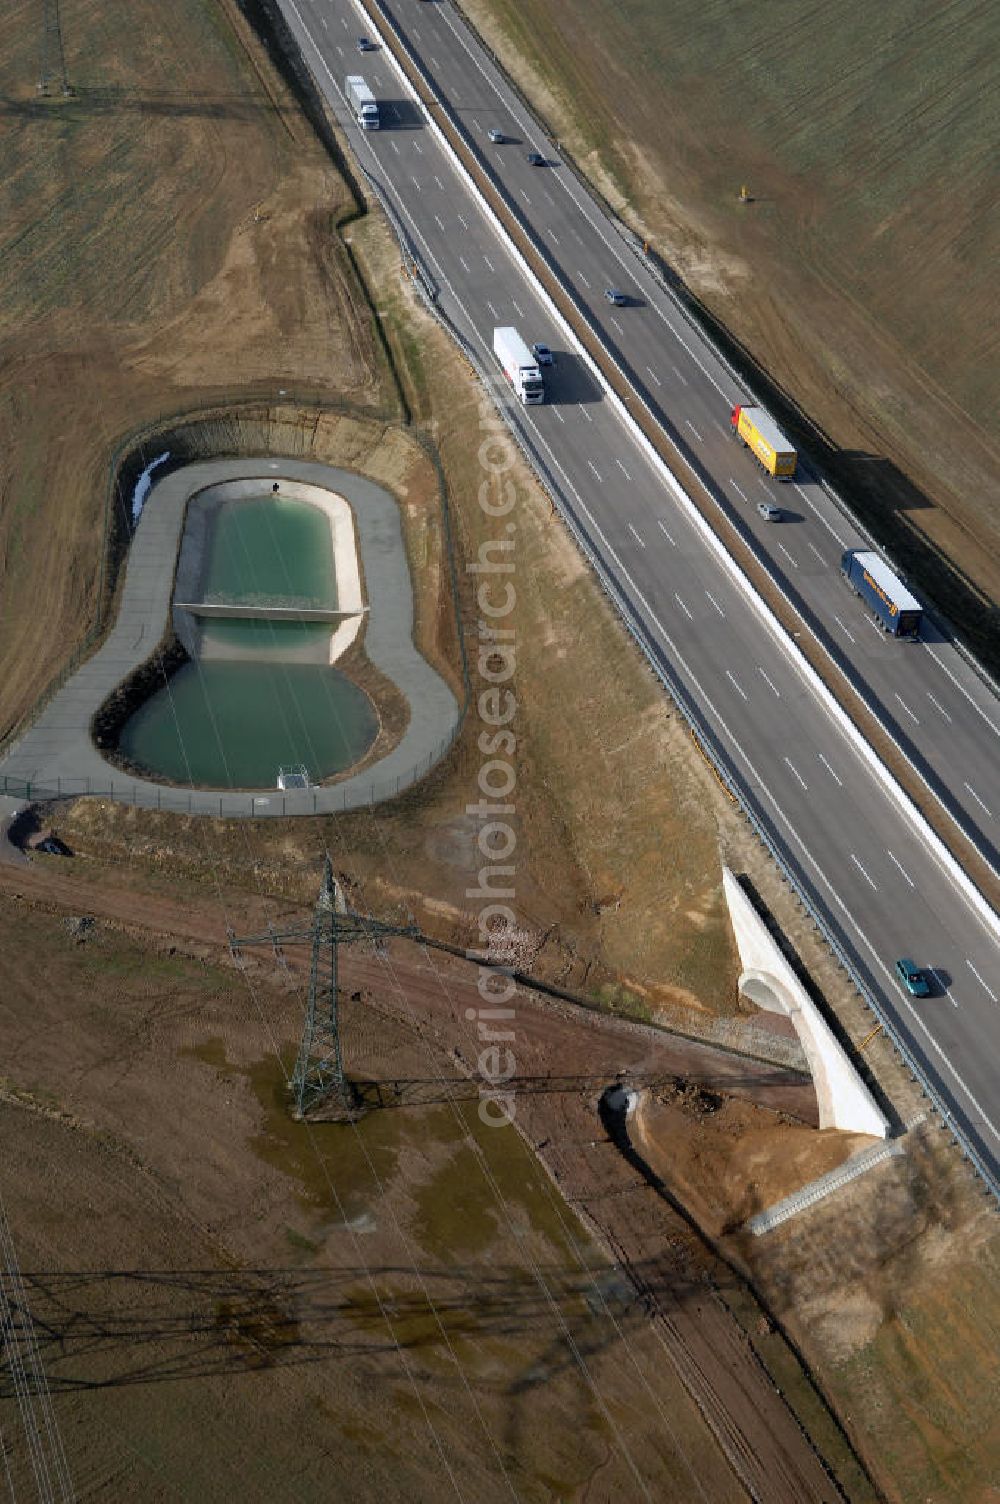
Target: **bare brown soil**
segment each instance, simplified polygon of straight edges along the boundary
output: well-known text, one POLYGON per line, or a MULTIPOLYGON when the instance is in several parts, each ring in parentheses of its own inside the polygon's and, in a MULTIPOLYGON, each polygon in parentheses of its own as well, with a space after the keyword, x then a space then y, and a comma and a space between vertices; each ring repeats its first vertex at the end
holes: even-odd
POLYGON ((822 1133, 776 1120, 774 1113, 705 1089, 701 1084, 688 1080, 683 1085, 655 1088, 647 1093, 630 1129, 634 1143, 653 1170, 666 1180, 701 1228, 713 1238, 740 1228, 753 1214, 778 1202, 873 1142, 866 1136, 829 1130, 822 1133))
MULTIPOLYGON (((923 1395, 912 1414, 922 1442, 901 1474, 933 1482, 934 1497, 962 1499, 975 1481, 989 1476, 987 1434, 980 1431, 981 1385, 967 1411, 924 1389, 921 1351, 896 1351, 895 1323, 934 1323, 935 1341, 944 1342, 971 1302, 987 1316, 998 1242, 987 1208, 969 1177, 958 1175, 944 1135, 910 1134, 906 1161, 885 1167, 766 1239, 748 1239, 739 1232, 743 1217, 821 1173, 858 1145, 850 1135, 814 1133, 815 1102, 809 1087, 780 1085, 780 1077, 623 1021, 616 1025, 521 993, 516 1001, 517 1120, 558 1185, 668 1323, 670 1349, 681 1364, 694 1362, 695 1322, 688 1311, 678 1340, 674 1316, 696 1280, 707 1284, 745 1336, 732 1335, 739 1353, 756 1352, 825 1456, 836 1459, 850 1498, 865 1498, 867 1486, 794 1355, 748 1296, 737 1271, 745 1268, 813 1366, 874 1475, 893 1498, 916 1497, 882 1458, 883 1425, 896 1426, 899 1394, 923 1395), (596 1118, 596 1097, 621 1072, 660 1101, 634 1142, 669 1190, 658 1196, 607 1144, 596 1118), (688 1217, 727 1250, 734 1266, 719 1263, 688 1217), (960 1474, 942 1466, 943 1447, 964 1458, 960 1474)), ((131 1027, 127 1052, 180 1016, 188 1020, 185 1042, 222 1068, 226 1088, 258 1048, 246 1002, 224 1028, 213 1010, 195 1027, 193 1003, 170 1002, 189 955, 210 966, 219 955, 227 923, 241 934, 305 923, 308 908, 231 888, 193 906, 177 878, 151 875, 143 864, 107 875, 92 863, 37 857, 29 870, 0 869, 10 931, 28 951, 4 976, 4 997, 17 997, 14 1061, 38 1061, 12 1079, 40 1105, 64 1103, 65 1093, 50 1086, 81 1051, 43 1022, 38 987, 66 1014, 63 992, 81 997, 74 975, 107 973, 131 1027), (132 962, 94 963, 86 945, 38 934, 38 927, 65 913, 97 915, 99 945, 133 947, 132 962), (167 993, 151 1007, 140 999, 166 966, 167 993), (26 992, 21 967, 34 979, 26 992)), ((348 1008, 351 1069, 381 1098, 415 1107, 439 1100, 444 1074, 457 1101, 475 1102, 477 1043, 465 1010, 479 1005, 467 966, 394 945, 383 959, 352 952, 345 968, 345 990, 362 1006, 348 1008), (363 1019, 382 1021, 388 1009, 435 1056, 435 1068, 384 1057, 363 1019)), ((158 1058, 146 1068, 145 1055, 125 1068, 121 1093, 99 1069, 93 1084, 107 1113, 121 1114, 130 1095, 174 1090, 158 1058)), ((275 1009, 273 964, 268 949, 256 952, 245 980, 259 1020, 275 1009)), ((293 1056, 302 998, 292 992, 274 1015, 291 1021, 273 1026, 287 1070, 293 1056)), ((142 1107, 143 1153, 173 1153, 174 1125, 162 1151, 156 1113, 142 1107)), ((234 1199, 214 1182, 205 1187, 203 1211, 229 1223, 234 1199)), ((730 1396, 717 1374, 701 1399, 725 1430, 730 1396)), ((104 1046, 81 1057, 88 1081, 97 1060, 118 1076, 120 1051, 104 1046)), ((879 1068, 905 1106, 903 1079, 889 1054, 879 1068)), ((89 981, 81 996, 105 1003, 89 981)), ((306 958, 288 951, 294 973, 306 958)), ((707 1330, 721 1317, 712 1305, 707 1330)), ((177 1162, 190 1174, 191 1155, 177 1162)), ((704 1314, 707 1293, 694 1306, 704 1314)))
MULTIPOLYGON (((206 1498, 291 1496, 289 1435, 295 1435, 295 1498, 328 1498, 328 1455, 352 1470, 360 1497, 427 1498, 452 1474, 466 1497, 504 1497, 505 1475, 524 1499, 605 1497, 638 1484, 664 1498, 743 1498, 686 1390, 690 1375, 663 1361, 663 1343, 631 1285, 586 1232, 514 1133, 477 1127, 478 1086, 462 1068, 481 1048, 465 1012, 479 1002, 472 968, 394 945, 383 958, 352 953, 345 970, 344 1031, 349 1068, 376 1106, 358 1126, 292 1124, 283 1091, 301 1020, 303 952, 277 975, 267 951, 241 974, 218 964, 226 951, 190 940, 199 927, 179 906, 146 898, 133 907, 131 937, 102 919, 82 930, 38 898, 7 901, 0 912, 0 951, 9 1046, 0 1102, 8 1148, 4 1193, 58 1423, 76 1485, 93 1498, 168 1497, 173 1490, 206 1498)), ((589 1147, 571 1137, 601 1138, 594 1099, 622 1067, 643 1081, 681 1073, 809 1117, 810 1089, 753 1075, 722 1056, 635 1026, 551 1008, 519 993, 516 1005, 517 1094, 530 1110, 529 1134, 560 1141, 556 1170, 586 1184, 589 1147)), ((767 1468, 817 1480, 815 1491, 771 1491, 771 1499, 830 1498, 808 1447, 724 1306, 661 1277, 659 1295, 684 1327, 686 1360, 713 1375, 711 1427, 727 1427, 726 1447, 750 1448, 767 1468)), ((23 1438, 8 1394, 4 1431, 16 1480, 26 1480, 23 1438)), ((618 1161, 608 1145, 595 1203, 615 1193, 618 1161)))
POLYGON ((101 589, 98 564, 104 527, 110 453, 123 435, 214 395, 316 387, 369 404, 380 400, 378 362, 372 327, 334 226, 352 200, 234 9, 186 0, 166 11, 151 0, 123 7, 78 0, 62 16, 73 98, 46 101, 35 98, 41 34, 16 6, 0 17, 0 92, 7 118, 0 203, 0 562, 4 588, 0 628, 0 735, 15 725, 95 620, 101 589))
MULTIPOLYGON (((878 1166, 831 1197, 760 1238, 748 1235, 744 1219, 843 1160, 867 1142, 853 1135, 816 1133, 777 1120, 771 1109, 687 1082, 652 1084, 630 1124, 630 1136, 640 1155, 735 1268, 746 1274, 783 1330, 808 1358, 814 1375, 883 1493, 892 1500, 989 1500, 1000 1481, 1000 1449, 997 1445, 995 1363, 998 1318, 994 1296, 1000 1247, 994 1211, 970 1174, 957 1175, 946 1134, 921 1116, 905 1135, 903 1156, 878 1166)), ((756 1334, 763 1359, 780 1384, 781 1359, 764 1327, 756 1334)), ((809 1431, 817 1438, 823 1434, 814 1419, 809 1431)))
MULTIPOLYGON (((724 1444, 783 1498, 825 1496, 812 1456, 748 1355, 750 1342, 854 1498, 868 1487, 790 1347, 682 1214, 686 1193, 725 1229, 738 1223, 749 1145, 762 1198, 787 1183, 783 1142, 804 1176, 829 1166, 829 1138, 812 1137, 809 1093, 725 1056, 518 997, 518 1122, 553 1176, 577 1198, 586 1233, 516 1137, 477 1129, 473 995, 450 962, 418 965, 398 951, 351 962, 346 1020, 349 1058, 383 1108, 352 1130, 291 1125, 283 1093, 302 1023, 301 990, 264 958, 238 977, 224 964, 223 935, 306 918, 327 848, 358 903, 448 938, 469 938, 480 859, 469 811, 482 758, 473 717, 448 763, 411 798, 352 820, 239 826, 159 817, 83 801, 50 814, 77 857, 0 870, 0 1004, 5 1020, 4 1193, 80 1491, 98 1498, 327 1497, 335 1465, 362 1497, 436 1498, 450 1468, 471 1497, 569 1498, 632 1497, 653 1479, 657 1498, 743 1497, 685 1386, 692 1366, 712 1376, 698 1400, 724 1444), (678 1106, 679 1078, 726 1099, 719 1137, 685 1134, 684 1174, 669 1206, 601 1138, 595 1099, 623 1066, 678 1106), (640 1306, 620 1264, 648 1273, 640 1306), (61 923, 69 914, 99 918, 74 936, 61 923)), ((4 578, 2 725, 13 723, 92 618, 108 456, 124 431, 168 413, 218 399, 236 372, 241 394, 305 382, 311 393, 394 410, 396 401, 352 266, 332 231, 347 194, 236 17, 184 0, 165 38, 163 12, 141 3, 123 31, 116 8, 77 1, 76 83, 99 56, 115 83, 53 107, 34 102, 27 29, 0 22, 4 62, 35 148, 19 157, 10 223, 21 227, 31 276, 1 286, 0 337, 16 356, 2 381, 4 578), (93 174, 49 204, 50 245, 31 204, 86 154, 93 174), (136 238, 125 243, 117 171, 135 205, 136 238)), ((517 467, 517 909, 529 965, 632 1014, 736 1010, 736 955, 720 899, 719 854, 753 879, 857 1042, 871 1025, 662 699, 528 476, 517 467)), ((462 563, 491 532, 477 503, 481 414, 462 361, 414 303, 386 228, 370 217, 350 227, 351 255, 372 286, 410 408, 439 444, 462 563)), ((402 499, 423 645, 454 674, 457 662, 435 483, 399 430, 342 415, 319 427, 324 456, 383 478, 402 499)), ((960 1176, 943 1146, 917 1189, 923 1232, 890 1289, 900 1311, 926 1260, 962 1274, 972 1302, 985 1299, 960 1176), (936 1241, 932 1228, 947 1200, 960 1207, 936 1241)), ((872 1415, 891 1415, 920 1367, 880 1356, 863 1375, 872 1415)), ((780 1257, 759 1274, 783 1315, 810 1309, 810 1268, 780 1257)), ((316 435, 275 400, 252 434, 290 453, 310 452, 316 435)), ((865 1052, 903 1113, 918 1097, 880 1039, 865 1052)), ((821 1336, 851 1304, 819 1248, 821 1336)), ((983 1455, 952 1412, 943 1433, 968 1459, 963 1481, 986 1477, 983 1455)), ((855 1431, 878 1467, 881 1433, 867 1411, 855 1431)), ((464 575, 459 603, 473 649, 478 616, 464 575)), ((217 421, 215 447, 250 436, 235 418, 217 421)), ((808 1330, 802 1347, 833 1363, 838 1351, 808 1330)), ((908 1220, 903 1201, 891 1234, 902 1249, 908 1220)), ((942 1425, 929 1407, 913 1426, 942 1425)))

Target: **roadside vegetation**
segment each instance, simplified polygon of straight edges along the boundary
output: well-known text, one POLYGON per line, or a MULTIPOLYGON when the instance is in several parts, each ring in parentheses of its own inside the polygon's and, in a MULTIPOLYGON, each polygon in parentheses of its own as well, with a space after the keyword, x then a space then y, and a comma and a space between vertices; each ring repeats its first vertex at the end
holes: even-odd
MULTIPOLYGON (((0 991, 16 1032, 0 1100, 13 1171, 2 1187, 40 1320, 87 1336, 48 1353, 82 1475, 115 1499, 186 1490, 210 1497, 282 1497, 290 1433, 299 1449, 296 1498, 328 1498, 330 1437, 367 1496, 417 1497, 439 1465, 426 1415, 479 1498, 494 1497, 472 1441, 479 1402, 526 1499, 628 1488, 611 1443, 627 1433, 646 1477, 662 1469, 665 1497, 690 1497, 690 1481, 656 1424, 669 1413, 683 1449, 706 1452, 702 1430, 623 1281, 513 1134, 484 1144, 433 1101, 393 1106, 359 1143, 326 1158, 284 1113, 284 1079, 302 1027, 302 992, 280 972, 234 977, 218 938, 252 906, 275 922, 312 900, 326 849, 357 903, 462 944, 475 935, 470 897, 482 863, 470 814, 482 758, 472 718, 452 754, 425 784, 394 804, 339 820, 240 824, 187 820, 84 801, 43 811, 75 855, 34 859, 45 892, 21 893, 16 870, 0 875, 0 991), (593 1268, 626 1338, 588 1352, 607 1411, 567 1360, 591 1310, 593 1268), (486 1164, 512 1206, 507 1226, 470 1179, 470 1158, 486 1164), (524 1241, 558 1299, 542 1308, 518 1271, 524 1241), (656 1394, 615 1387, 646 1347, 656 1394), (91 932, 63 926, 101 898, 114 915, 91 932)), ((218 423, 218 440, 309 454, 369 473, 397 490, 416 577, 420 641, 458 681, 460 670, 435 464, 440 459, 455 536, 459 613, 470 645, 479 622, 466 565, 493 530, 478 504, 483 399, 462 360, 416 300, 386 225, 358 207, 234 8, 191 0, 166 13, 148 0, 62 5, 73 98, 36 101, 37 41, 22 8, 0 23, 2 97, 25 128, 0 191, 0 235, 22 270, 0 284, 0 726, 14 727, 96 620, 110 455, 131 431, 231 396, 275 399, 255 428, 218 423), (308 425, 276 398, 282 386, 359 411, 308 425), (400 426, 410 419, 427 441, 419 448, 400 426)), ((721 899, 720 861, 749 874, 855 1042, 871 1024, 702 760, 524 467, 509 472, 517 493, 517 812, 516 905, 527 969, 639 1018, 738 1012, 736 955, 721 899)), ((765 1285, 817 1367, 864 1365, 871 1412, 852 1418, 852 1439, 896 1498, 969 1498, 991 1467, 978 1417, 941 1406, 913 1411, 913 1434, 932 1421, 942 1435, 905 1477, 886 1479, 879 1446, 916 1370, 899 1359, 897 1321, 949 1278, 989 1310, 996 1241, 962 1169, 946 1151, 917 1221, 891 1223, 898 1277, 846 1357, 825 1340, 847 1295, 836 1264, 822 1262, 824 1326, 814 1342, 806 1275, 779 1243, 765 1285)), ((393 1014, 400 974, 388 963, 378 985, 351 1002, 352 1047, 373 1076, 407 1085, 458 1079, 450 1034, 393 1014)), ((592 1111, 589 1044, 564 1095, 574 1151, 606 1150, 592 1111)), ((888 1047, 877 1039, 864 1056, 905 1114, 919 1105, 888 1047)), ((933 1353, 966 1318, 939 1303, 933 1353)), ((732 1484, 706 1460, 716 1499, 732 1484)))
POLYGON ((958 624, 995 670, 1000 666, 1000 633, 993 604, 1000 596, 1000 522, 996 511, 998 356, 993 313, 1000 227, 994 183, 996 21, 990 7, 969 0, 931 9, 915 0, 843 7, 680 0, 459 0, 565 148, 702 303, 735 360, 913 578, 958 624))

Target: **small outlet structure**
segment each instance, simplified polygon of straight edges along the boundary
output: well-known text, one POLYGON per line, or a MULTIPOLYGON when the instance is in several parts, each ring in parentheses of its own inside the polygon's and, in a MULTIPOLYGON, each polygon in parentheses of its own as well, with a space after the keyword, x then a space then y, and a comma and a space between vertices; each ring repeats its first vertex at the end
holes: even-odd
MULTIPOLYGON (((222 818, 273 817, 340 813, 392 798, 427 775, 451 747, 461 725, 465 707, 415 643, 413 590, 397 500, 386 488, 357 473, 295 458, 232 457, 188 464, 157 480, 143 504, 129 553, 116 621, 102 646, 79 667, 19 737, 0 754, 0 795, 8 796, 0 818, 40 798, 99 797, 135 806, 222 818), (365 620, 365 655, 408 701, 409 718, 399 741, 383 758, 336 783, 265 794, 254 789, 214 790, 167 784, 121 772, 105 759, 91 737, 92 718, 111 694, 145 663, 172 619, 176 567, 189 500, 207 488, 250 482, 258 493, 277 484, 285 497, 313 500, 322 492, 337 499, 329 507, 340 600, 329 656, 339 657, 365 620)), ((195 620, 182 594, 177 614, 195 620)))
POLYGON ((859 1074, 772 937, 733 873, 723 868, 723 884, 742 966, 739 982, 740 993, 765 1011, 782 1014, 792 1021, 808 1063, 816 1091, 820 1129, 833 1128, 887 1139, 890 1125, 859 1074))

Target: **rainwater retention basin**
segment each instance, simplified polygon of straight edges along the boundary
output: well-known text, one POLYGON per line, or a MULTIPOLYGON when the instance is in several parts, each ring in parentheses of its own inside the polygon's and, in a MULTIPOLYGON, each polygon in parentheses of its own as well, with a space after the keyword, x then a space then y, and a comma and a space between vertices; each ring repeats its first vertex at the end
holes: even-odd
POLYGON ((209 487, 190 500, 179 553, 173 603, 174 629, 191 658, 136 710, 122 730, 118 747, 130 763, 170 782, 213 788, 274 788, 279 766, 303 763, 313 781, 325 780, 356 763, 374 742, 380 722, 368 695, 331 664, 357 634, 359 599, 339 607, 333 519, 322 506, 276 493, 259 481, 209 487), (353 618, 357 625, 336 648, 335 640, 353 618))
MULTIPOLYGON (((263 454, 200 460, 158 470, 135 520, 114 620, 102 645, 73 672, 0 758, 0 791, 19 800, 84 796, 140 808, 212 818, 273 818, 341 814, 393 798, 425 777, 453 746, 466 707, 453 688, 416 642, 413 587, 399 498, 362 473, 301 458, 263 454), (288 772, 303 763, 309 778, 278 788, 278 768, 288 772)), ((440 513, 422 517, 427 537, 439 529, 451 586, 446 499, 439 490, 440 513)))

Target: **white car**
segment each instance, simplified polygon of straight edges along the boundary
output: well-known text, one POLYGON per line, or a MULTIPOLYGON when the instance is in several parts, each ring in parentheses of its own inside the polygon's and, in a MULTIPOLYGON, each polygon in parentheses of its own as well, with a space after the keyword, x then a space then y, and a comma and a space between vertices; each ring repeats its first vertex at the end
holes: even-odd
POLYGON ((505 140, 504 132, 496 128, 490 128, 488 131, 488 138, 491 143, 496 144, 503 144, 505 140))

